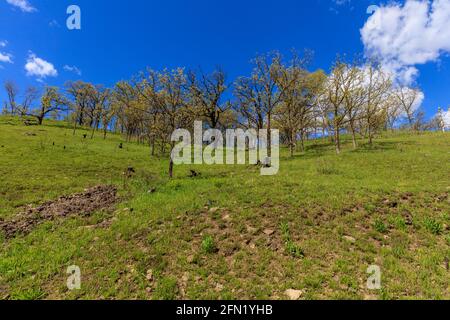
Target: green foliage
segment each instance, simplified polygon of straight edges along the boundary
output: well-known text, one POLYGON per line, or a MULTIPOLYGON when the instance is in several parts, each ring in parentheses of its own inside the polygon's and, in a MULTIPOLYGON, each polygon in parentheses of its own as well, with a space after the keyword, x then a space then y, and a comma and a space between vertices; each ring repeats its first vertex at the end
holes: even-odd
POLYGON ((375 212, 377 208, 376 205, 369 203, 365 204, 364 205, 365 210, 369 213, 373 213, 375 212))
POLYGON ((302 248, 298 245, 292 241, 291 234, 290 235, 289 225, 286 223, 282 223, 280 227, 281 229, 282 237, 285 244, 285 249, 287 253, 293 257, 297 258, 301 258, 304 257, 304 252, 302 248))
POLYGON ((178 293, 177 280, 173 277, 164 277, 159 280, 154 293, 153 298, 153 299, 158 300, 172 300, 176 299, 177 291, 178 293))
POLYGON ((427 230, 428 230, 435 235, 439 235, 442 234, 443 230, 443 226, 440 222, 435 219, 431 218, 427 218, 424 220, 424 224, 427 230))
POLYGON ((203 252, 210 254, 217 252, 217 248, 213 238, 209 235, 204 237, 201 245, 202 247, 203 252))
POLYGON ((405 220, 404 218, 400 216, 397 216, 393 218, 393 223, 398 230, 405 230, 407 229, 407 225, 405 220))
POLYGON ((375 230, 381 233, 385 233, 389 230, 388 229, 384 222, 380 219, 376 219, 374 225, 375 230))

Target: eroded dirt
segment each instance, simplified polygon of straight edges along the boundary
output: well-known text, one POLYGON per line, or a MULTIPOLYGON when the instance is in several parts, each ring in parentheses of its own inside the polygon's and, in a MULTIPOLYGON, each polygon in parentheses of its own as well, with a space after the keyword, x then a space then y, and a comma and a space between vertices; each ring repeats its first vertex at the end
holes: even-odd
POLYGON ((54 201, 47 202, 37 207, 29 206, 22 212, 16 215, 13 219, 5 221, 0 220, 0 230, 3 232, 6 239, 10 239, 19 234, 28 234, 39 224, 46 221, 52 221, 58 218, 63 218, 73 216, 86 216, 91 214, 96 211, 112 209, 113 205, 117 202, 117 187, 108 185, 100 185, 85 190, 83 193, 79 193, 68 196, 63 196, 54 201))

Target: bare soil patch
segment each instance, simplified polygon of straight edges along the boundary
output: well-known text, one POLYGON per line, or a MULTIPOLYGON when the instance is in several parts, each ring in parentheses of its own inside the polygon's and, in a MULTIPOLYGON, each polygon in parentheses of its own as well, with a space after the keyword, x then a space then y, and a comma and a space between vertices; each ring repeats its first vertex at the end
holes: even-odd
POLYGON ((67 196, 63 196, 54 201, 47 202, 37 207, 27 206, 25 210, 14 217, 13 219, 5 221, 0 220, 0 230, 3 232, 6 239, 10 239, 14 237, 18 234, 28 234, 39 224, 46 221, 52 221, 58 218, 62 218, 79 215, 80 216, 86 216, 100 210, 110 210, 117 201, 117 187, 108 185, 100 185, 85 190, 83 193, 78 193, 67 196))

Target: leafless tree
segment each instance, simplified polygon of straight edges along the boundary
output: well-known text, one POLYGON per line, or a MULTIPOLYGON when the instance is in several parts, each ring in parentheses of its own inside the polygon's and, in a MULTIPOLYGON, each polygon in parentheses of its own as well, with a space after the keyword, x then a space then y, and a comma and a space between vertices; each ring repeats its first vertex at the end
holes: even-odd
POLYGON ((39 92, 37 88, 32 86, 31 86, 26 89, 23 100, 22 104, 18 107, 18 113, 22 116, 23 116, 27 115, 32 108, 33 103, 39 98, 39 92))
POLYGON ((197 74, 191 71, 188 76, 189 96, 195 112, 201 117, 206 118, 211 128, 216 129, 220 122, 222 115, 230 109, 231 105, 228 101, 223 101, 223 96, 227 88, 226 81, 226 76, 224 72, 221 68, 216 68, 218 69, 208 75, 201 71, 197 74))
POLYGON ((338 59, 334 66, 330 75, 325 83, 323 94, 321 96, 321 104, 325 106, 325 111, 330 120, 329 121, 334 133, 334 139, 336 152, 338 155, 341 151, 341 142, 340 137, 341 131, 348 122, 347 111, 345 107, 345 101, 349 94, 350 90, 352 87, 352 77, 348 70, 347 64, 343 63, 338 59))
POLYGON ((417 114, 416 113, 418 105, 422 96, 422 94, 420 90, 416 88, 412 88, 404 86, 397 88, 394 92, 400 106, 401 106, 402 110, 405 114, 409 124, 410 128, 414 129, 415 118, 417 114))
POLYGON ((9 106, 10 112, 13 116, 16 112, 17 106, 16 99, 19 91, 17 85, 12 81, 7 81, 4 83, 4 87, 7 93, 9 106))
POLYGON ((392 86, 392 82, 388 74, 383 71, 381 64, 371 61, 364 66, 364 74, 365 81, 364 85, 366 89, 366 99, 363 110, 362 117, 369 141, 369 144, 372 144, 375 133, 386 123, 386 115, 385 110, 383 107, 386 100, 389 96, 392 86))

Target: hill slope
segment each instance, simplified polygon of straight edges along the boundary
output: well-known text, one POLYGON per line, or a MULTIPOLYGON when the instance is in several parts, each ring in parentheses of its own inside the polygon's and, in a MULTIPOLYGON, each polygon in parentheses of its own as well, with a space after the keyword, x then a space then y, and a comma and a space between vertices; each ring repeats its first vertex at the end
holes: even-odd
POLYGON ((75 137, 65 123, 47 121, 45 126, 26 127, 16 119, 0 117, 0 219, 9 222, 23 214, 25 204, 37 205, 96 186, 115 185, 118 190, 118 199, 112 208, 42 220, 25 233, 7 237, 6 233, 1 234, 0 273, 0 298, 44 298, 167 299, 180 298, 203 299, 284 299, 286 289, 303 290, 302 298, 450 298, 448 261, 450 257, 450 205, 448 196, 450 189, 450 135, 439 133, 416 135, 400 134, 380 138, 373 147, 363 146, 354 152, 348 143, 339 157, 333 153, 333 147, 322 141, 309 142, 307 152, 290 158, 286 154, 281 160, 280 174, 263 178, 255 166, 176 166, 173 181, 166 178, 167 160, 150 156, 149 146, 123 142, 119 135, 109 135, 105 141, 100 133, 90 140, 88 132, 77 131, 75 137), (378 264, 382 273, 382 289, 373 291, 366 288, 367 267, 378 264), (82 281, 80 290, 69 291, 66 286, 67 266, 80 266, 82 281), (200 177, 189 177, 190 168, 200 172, 200 177), (135 170, 128 179, 124 173, 130 166, 135 170))

